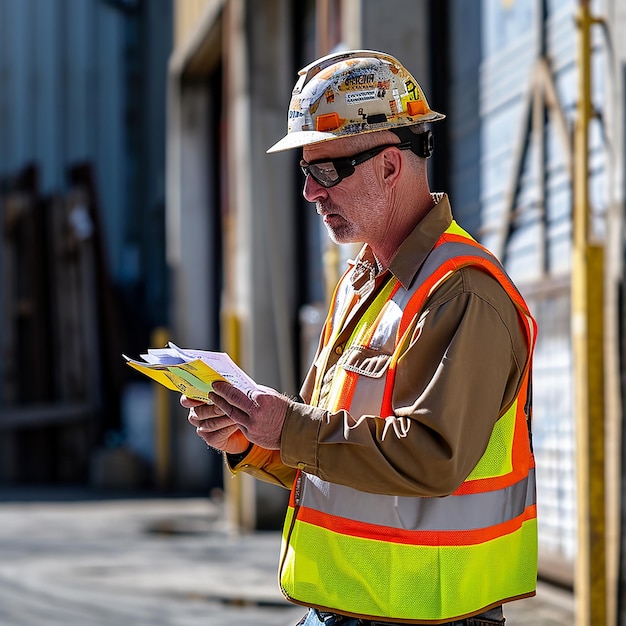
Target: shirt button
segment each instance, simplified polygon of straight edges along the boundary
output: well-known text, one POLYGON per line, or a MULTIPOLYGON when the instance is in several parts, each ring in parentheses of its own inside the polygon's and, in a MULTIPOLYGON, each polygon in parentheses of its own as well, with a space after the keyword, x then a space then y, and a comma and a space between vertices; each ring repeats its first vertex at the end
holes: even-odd
POLYGON ((341 355, 343 352, 343 347, 342 345, 338 345, 335 349, 335 352, 337 355, 341 355))

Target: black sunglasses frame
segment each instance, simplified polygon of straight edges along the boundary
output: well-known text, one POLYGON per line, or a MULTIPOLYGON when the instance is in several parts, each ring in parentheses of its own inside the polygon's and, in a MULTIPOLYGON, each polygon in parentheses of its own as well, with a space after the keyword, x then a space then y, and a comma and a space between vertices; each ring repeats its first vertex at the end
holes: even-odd
POLYGON ((304 176, 312 176, 315 181, 325 188, 330 188, 338 184, 344 179, 350 176, 354 173, 356 166, 372 158, 388 148, 393 147, 403 150, 412 149, 412 143, 408 142, 397 144, 384 144, 356 154, 348 157, 344 157, 333 159, 321 159, 308 163, 303 160, 299 163, 304 176), (312 166, 331 163, 337 174, 337 179, 332 181, 321 180, 314 172, 311 168, 312 166))

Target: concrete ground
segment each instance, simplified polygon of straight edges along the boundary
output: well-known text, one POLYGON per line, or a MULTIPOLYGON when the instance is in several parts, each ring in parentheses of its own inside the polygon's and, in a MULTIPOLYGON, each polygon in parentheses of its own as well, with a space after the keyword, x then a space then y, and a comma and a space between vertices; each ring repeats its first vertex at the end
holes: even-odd
MULTIPOLYGON (((238 537, 230 532, 223 518, 223 507, 208 498, 101 498, 89 493, 29 492, 0 490, 0 626, 292 626, 305 611, 285 601, 278 588, 276 574, 280 537, 278 532, 259 532, 238 537)), ((575 623, 573 594, 541 583, 536 597, 506 605, 507 626, 570 626, 575 623)))

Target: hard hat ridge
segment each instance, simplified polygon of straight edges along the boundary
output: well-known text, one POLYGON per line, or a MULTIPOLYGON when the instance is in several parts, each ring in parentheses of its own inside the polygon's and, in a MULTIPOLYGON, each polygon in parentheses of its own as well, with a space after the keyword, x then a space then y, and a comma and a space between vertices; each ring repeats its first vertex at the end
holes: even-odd
POLYGON ((298 79, 292 93, 288 116, 288 134, 266 151, 275 152, 354 135, 409 126, 442 119, 446 116, 431 109, 419 85, 407 70, 391 55, 371 50, 351 50, 331 54, 317 60, 300 70, 298 79))

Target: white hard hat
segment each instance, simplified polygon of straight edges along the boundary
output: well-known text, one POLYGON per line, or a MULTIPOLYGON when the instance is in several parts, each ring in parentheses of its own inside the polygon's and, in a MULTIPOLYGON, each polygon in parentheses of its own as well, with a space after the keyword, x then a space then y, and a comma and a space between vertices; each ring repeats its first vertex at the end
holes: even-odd
POLYGON ((394 129, 444 119, 445 115, 430 109, 421 87, 408 71, 393 57, 384 53, 368 50, 354 50, 331 54, 313 62, 299 72, 299 78, 294 88, 289 108, 287 135, 267 150, 268 153, 281 151, 358 134, 394 129))

